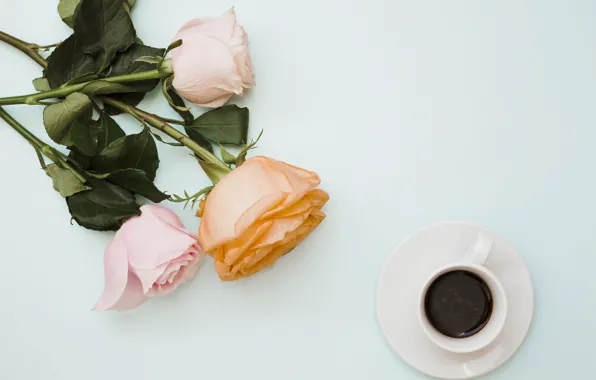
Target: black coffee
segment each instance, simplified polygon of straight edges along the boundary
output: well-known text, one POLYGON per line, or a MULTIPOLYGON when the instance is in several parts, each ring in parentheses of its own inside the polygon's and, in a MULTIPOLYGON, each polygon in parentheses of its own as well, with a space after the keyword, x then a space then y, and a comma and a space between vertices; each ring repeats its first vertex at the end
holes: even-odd
POLYGON ((481 278, 474 274, 463 270, 455 270, 441 275, 430 285, 425 296, 424 305, 426 315, 431 325, 438 331, 447 336, 455 338, 463 338, 471 336, 482 330, 489 320, 493 309, 493 300, 489 287, 481 278))

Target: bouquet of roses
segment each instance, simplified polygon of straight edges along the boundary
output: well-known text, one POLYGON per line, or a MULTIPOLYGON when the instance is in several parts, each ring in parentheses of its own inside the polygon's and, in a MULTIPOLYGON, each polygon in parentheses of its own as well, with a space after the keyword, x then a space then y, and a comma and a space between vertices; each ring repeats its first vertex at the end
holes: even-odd
POLYGON ((321 210, 329 198, 327 193, 317 188, 321 179, 314 173, 264 156, 246 158, 258 140, 248 143, 249 110, 227 103, 235 95, 243 95, 253 84, 253 69, 249 55, 247 33, 237 22, 233 8, 219 17, 194 19, 182 26, 168 48, 157 48, 145 45, 137 35, 131 16, 135 0, 59 0, 58 13, 74 32, 59 44, 43 46, 26 42, 0 31, 0 39, 25 53, 43 68, 42 76, 33 81, 36 93, 0 98, 0 117, 31 144, 54 188, 65 200, 73 220, 83 227, 100 231, 118 231, 104 253, 105 290, 96 305, 95 310, 118 310, 134 308, 155 294, 167 294, 194 275, 205 252, 213 258, 218 276, 225 281, 249 276, 271 265, 301 242, 326 216, 321 210), (156 142, 188 148, 213 185, 190 195, 168 195, 153 184, 160 164, 156 142), (43 123, 52 145, 45 142, 12 117, 3 106, 18 104, 44 106, 43 123), (176 214, 161 205, 139 203, 142 198, 154 202, 182 202, 198 207, 197 216, 201 218, 198 234, 187 231, 176 214), (163 97, 181 118, 168 120, 138 107, 145 94, 160 86, 163 97), (138 134, 126 135, 112 116, 126 113, 139 121, 138 134), (211 109, 195 117, 185 101, 211 109), (231 154, 224 146, 238 146, 238 155, 231 154), (46 59, 39 52, 52 50, 46 59))

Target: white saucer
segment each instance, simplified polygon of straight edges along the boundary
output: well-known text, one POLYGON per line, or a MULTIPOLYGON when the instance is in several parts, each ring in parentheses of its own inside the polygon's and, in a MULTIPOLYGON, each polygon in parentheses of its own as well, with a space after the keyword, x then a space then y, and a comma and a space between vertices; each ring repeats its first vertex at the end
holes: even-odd
POLYGON ((495 233, 480 227, 458 222, 451 222, 434 225, 414 234, 398 246, 388 261, 381 275, 377 293, 377 311, 381 327, 389 343, 400 357, 406 362, 423 373, 434 377, 446 379, 468 379, 488 373, 506 362, 515 352, 522 343, 528 331, 532 318, 534 305, 533 290, 530 275, 523 260, 513 247, 503 238, 495 233), (483 350, 469 354, 454 354, 437 347, 425 334, 417 318, 417 312, 419 305, 419 294, 428 276, 439 267, 463 259, 469 246, 474 242, 481 230, 493 236, 494 244, 486 265, 501 281, 507 295, 509 312, 502 332, 495 342, 483 350))

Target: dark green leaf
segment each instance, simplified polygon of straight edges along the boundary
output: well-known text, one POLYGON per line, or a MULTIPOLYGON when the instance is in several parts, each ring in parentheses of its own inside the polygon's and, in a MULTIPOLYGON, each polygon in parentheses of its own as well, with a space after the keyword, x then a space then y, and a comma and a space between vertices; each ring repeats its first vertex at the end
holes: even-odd
POLYGON ((51 87, 56 88, 70 81, 75 78, 79 78, 87 75, 99 73, 100 69, 100 64, 90 55, 84 53, 82 49, 83 47, 78 41, 73 34, 60 44, 47 59, 48 66, 45 72, 45 76, 48 80, 51 87))
POLYGON ((195 142, 212 153, 214 152, 211 142, 206 139, 203 136, 200 132, 195 129, 192 129, 188 127, 185 127, 185 131, 187 132, 188 137, 192 139, 195 142))
POLYGON ((103 150, 107 147, 113 142, 117 140, 126 136, 125 132, 121 129, 119 125, 108 115, 104 113, 101 113, 98 123, 98 145, 97 154, 100 155, 103 150))
POLYGON ((94 169, 101 173, 110 173, 117 170, 130 168, 135 169, 139 169, 145 172, 148 178, 152 181, 154 180, 159 164, 158 154, 156 144, 146 127, 141 133, 122 137, 109 144, 100 154, 94 165, 94 169))
POLYGON ((53 184, 53 188, 61 194, 65 198, 80 192, 91 189, 83 183, 69 170, 58 167, 56 164, 49 164, 45 170, 48 176, 52 177, 53 184))
MULTIPOLYGON (((113 62, 108 76, 110 77, 148 71, 156 68, 156 64, 138 61, 139 58, 147 56, 161 56, 165 50, 134 43, 127 50, 121 53, 117 54, 113 62)), ((159 82, 159 79, 152 79, 154 80, 149 80, 131 83, 127 85, 139 92, 147 92, 152 91, 159 82)))
MULTIPOLYGON (((76 8, 82 0, 60 0, 58 7, 58 12, 62 19, 68 26, 72 28, 74 23, 74 15, 76 8)), ((127 12, 130 12, 130 10, 133 6, 136 0, 128 0, 124 2, 124 7, 127 12)))
MULTIPOLYGON (((155 68, 155 64, 148 63, 139 61, 135 62, 139 57, 150 55, 158 56, 163 54, 164 50, 136 43, 123 53, 118 54, 111 67, 111 71, 108 76, 124 75, 151 70, 155 68)), ((159 79, 129 83, 127 86, 132 88, 139 93, 114 94, 110 97, 122 101, 129 105, 134 106, 138 105, 144 99, 144 92, 148 92, 154 89, 159 82, 159 79)), ((112 115, 119 115, 122 111, 110 105, 105 105, 105 111, 112 115)))
POLYGON ((128 218, 138 215, 141 213, 134 196, 131 192, 105 180, 99 180, 91 178, 87 181, 91 185, 92 190, 83 191, 71 196, 66 199, 72 218, 80 225, 88 229, 104 231, 111 230, 117 230, 128 218))
POLYGON ((96 122, 90 118, 79 118, 73 121, 70 127, 69 138, 71 145, 77 147, 81 153, 88 156, 92 156, 96 154, 97 144, 97 138, 92 137, 92 129, 96 122))
POLYGON ((249 122, 249 112, 248 108, 241 108, 235 105, 228 105, 209 111, 198 117, 188 128, 197 131, 208 140, 222 144, 241 145, 246 144, 249 122))
POLYGON ((90 168, 92 164, 91 159, 92 158, 84 154, 77 148, 73 146, 74 147, 70 147, 70 152, 68 157, 73 160, 77 163, 77 165, 86 170, 90 168))
POLYGON ((243 148, 242 150, 237 157, 236 163, 236 167, 238 167, 243 164, 246 160, 246 158, 248 151, 254 148, 260 139, 263 133, 263 131, 261 131, 256 140, 255 140, 243 148))
POLYGON ((156 203, 158 203, 169 198, 169 196, 160 191, 153 183, 152 181, 148 179, 144 171, 137 169, 123 169, 111 173, 107 176, 107 180, 144 197, 156 203))
POLYGON ((135 41, 136 37, 136 32, 129 14, 124 8, 125 0, 95 0, 93 1, 82 1, 76 9, 74 19, 74 33, 84 53, 91 55, 98 64, 100 72, 110 65, 118 52, 122 52, 129 48, 135 41))
POLYGON ((32 81, 34 87, 36 91, 47 91, 51 90, 48 79, 43 77, 39 78, 37 78, 32 81))
POLYGON ((90 136, 94 144, 96 153, 87 155, 75 146, 70 147, 71 151, 69 155, 76 163, 84 169, 93 169, 92 166, 98 159, 100 152, 111 143, 119 138, 124 137, 125 133, 113 119, 104 112, 102 112, 99 119, 88 126, 90 136))
POLYGON ((220 152, 222 160, 228 165, 235 164, 237 160, 237 157, 236 157, 227 151, 224 147, 220 145, 220 152))
POLYGON ((59 103, 50 105, 45 108, 43 114, 44 125, 48 134, 53 141, 62 145, 71 146, 72 142, 69 137, 71 127, 76 120, 90 120, 92 116, 92 105, 89 97, 81 93, 72 93, 64 101, 59 103))
POLYGON ((194 117, 190 110, 186 106, 184 101, 177 93, 173 87, 171 87, 165 90, 174 106, 171 108, 180 115, 183 119, 186 125, 190 125, 194 121, 194 117))
POLYGON ((90 75, 97 75, 109 66, 118 52, 124 51, 136 41, 136 34, 129 15, 124 8, 124 0, 95 0, 93 1, 85 1, 78 6, 75 5, 74 18, 74 33, 58 46, 48 58, 48 66, 45 72, 45 76, 48 80, 52 88, 58 87, 75 79, 80 82, 82 77, 88 80, 90 75))

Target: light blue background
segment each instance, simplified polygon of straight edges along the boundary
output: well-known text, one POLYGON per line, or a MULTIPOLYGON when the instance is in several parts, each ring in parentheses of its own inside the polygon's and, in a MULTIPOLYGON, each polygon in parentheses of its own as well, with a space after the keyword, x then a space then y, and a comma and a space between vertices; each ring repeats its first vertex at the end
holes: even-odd
MULTIPOLYGON (((581 379, 593 377, 596 309, 595 248, 596 183, 594 167, 596 160, 596 2, 592 0, 531 1, 527 0, 482 1, 308 0, 289 2, 269 0, 236 0, 237 15, 248 31, 258 84, 248 97, 236 102, 251 108, 251 135, 266 131, 257 152, 318 171, 331 198, 327 220, 307 241, 269 270, 243 282, 219 283, 209 260, 194 281, 171 297, 151 300, 133 313, 93 313, 89 311, 103 288, 102 253, 112 234, 91 232, 70 224, 66 206, 38 166, 33 150, 4 124, 0 122, 0 240, 1 244, 0 283, 0 379, 76 380, 193 378, 202 379, 300 380, 304 379, 381 380, 425 378, 399 360, 385 343, 375 317, 375 293, 378 275, 389 254, 400 240, 429 223, 445 220, 466 220, 495 229, 511 241, 525 258, 534 279, 536 302, 535 319, 526 343, 509 363, 486 379, 581 379)), ((137 30, 147 44, 167 46, 179 26, 193 16, 217 15, 233 4, 222 0, 139 1, 134 13, 137 30)), ((69 35, 55 11, 56 1, 0 1, 0 29, 26 40, 48 45, 69 35)), ((185 151, 160 145, 161 165, 157 184, 173 193, 201 188, 207 181, 185 151)), ((41 75, 38 66, 10 47, 0 46, 0 97, 32 92, 30 80, 41 75)), ((44 138, 40 107, 14 106, 8 111, 44 138)), ((157 92, 141 105, 154 112, 174 117, 157 92)), ((181 214, 189 230, 198 227, 198 219, 175 205, 167 205, 181 214)), ((126 116, 117 119, 132 133, 140 127, 126 116)))

